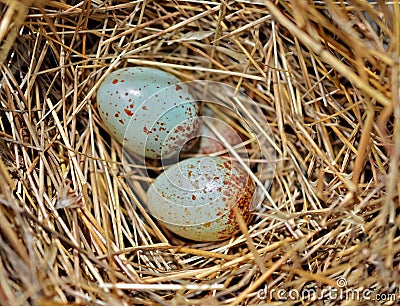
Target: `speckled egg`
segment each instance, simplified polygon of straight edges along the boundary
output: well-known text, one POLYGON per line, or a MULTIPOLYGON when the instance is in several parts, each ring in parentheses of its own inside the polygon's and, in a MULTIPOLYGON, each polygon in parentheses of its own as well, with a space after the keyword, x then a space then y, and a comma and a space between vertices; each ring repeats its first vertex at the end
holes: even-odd
POLYGON ((239 229, 233 209, 236 204, 246 221, 250 219, 249 207, 256 189, 256 184, 244 169, 237 163, 221 157, 208 157, 191 157, 171 166, 160 175, 156 179, 150 186, 147 193, 147 206, 150 213, 163 225, 172 232, 182 237, 197 241, 213 241, 224 240, 231 237, 239 229))
POLYGON ((166 72, 156 69, 144 67, 131 67, 117 70, 108 75, 98 88, 97 97, 100 114, 111 134, 128 149, 142 156, 153 158, 171 158, 183 151, 189 150, 194 142, 192 141, 199 133, 201 126, 201 121, 199 117, 199 108, 189 91, 188 87, 177 78, 166 72))

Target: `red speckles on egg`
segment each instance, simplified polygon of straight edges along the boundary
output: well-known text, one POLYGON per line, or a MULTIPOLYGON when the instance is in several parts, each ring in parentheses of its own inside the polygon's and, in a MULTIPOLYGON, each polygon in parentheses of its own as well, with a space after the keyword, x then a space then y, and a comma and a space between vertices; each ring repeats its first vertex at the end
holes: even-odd
POLYGON ((178 84, 176 84, 175 87, 177 91, 182 90, 182 87, 178 84))
MULTIPOLYGON (((245 187, 243 192, 240 194, 240 198, 235 203, 246 222, 249 221, 249 220, 251 216, 249 207, 253 197, 256 189, 256 185, 255 182, 248 177, 245 177, 244 180, 247 181, 246 187, 245 187)), ((235 219, 233 209, 231 209, 229 216, 230 219, 235 219)))
POLYGON ((148 107, 146 106, 142 106, 142 109, 145 111, 149 110, 148 109, 148 107))
POLYGON ((143 132, 147 134, 151 134, 152 133, 150 129, 149 131, 145 125, 143 128, 143 132))
POLYGON ((125 113, 129 116, 132 116, 133 114, 133 112, 132 111, 128 109, 124 109, 125 113))
POLYGON ((112 82, 112 84, 117 84, 118 83, 118 79, 114 79, 112 82))
POLYGON ((232 165, 230 161, 226 160, 228 161, 223 162, 225 163, 223 164, 226 169, 231 170, 232 169, 232 165))

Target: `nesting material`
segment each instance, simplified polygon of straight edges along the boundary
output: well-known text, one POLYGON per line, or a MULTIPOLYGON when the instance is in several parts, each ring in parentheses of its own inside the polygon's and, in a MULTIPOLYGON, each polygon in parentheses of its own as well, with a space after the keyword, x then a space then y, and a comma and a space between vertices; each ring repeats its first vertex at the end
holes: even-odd
POLYGON ((399 300, 400 266, 399 219, 400 103, 400 7, 398 1, 223 1, 14 1, 0 0, 0 300, 3 305, 234 305, 260 304, 270 302, 288 305, 300 300, 307 304, 324 299, 324 305, 335 305, 356 299, 360 304, 393 303, 399 300), (116 69, 131 66, 155 67, 186 81, 206 80, 228 85, 249 97, 260 112, 242 105, 239 100, 232 104, 239 112, 225 112, 218 105, 212 110, 241 133, 246 142, 242 147, 235 145, 227 148, 240 163, 243 147, 250 151, 247 172, 257 178, 264 202, 252 210, 251 222, 247 225, 235 209, 241 231, 227 240, 216 242, 195 242, 181 238, 165 229, 146 209, 146 192, 149 185, 164 169, 156 160, 138 164, 135 155, 125 155, 121 144, 113 138, 101 120, 96 98, 97 89, 106 76, 116 69), (273 158, 265 158, 267 149, 274 151, 273 158), (275 171, 258 172, 266 165, 275 171))

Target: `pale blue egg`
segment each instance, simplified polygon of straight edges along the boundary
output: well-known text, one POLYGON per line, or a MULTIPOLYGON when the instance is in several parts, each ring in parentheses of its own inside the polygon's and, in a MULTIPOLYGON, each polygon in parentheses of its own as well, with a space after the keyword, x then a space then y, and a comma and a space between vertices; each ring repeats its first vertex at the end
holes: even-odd
POLYGON ((97 101, 101 116, 112 135, 128 149, 143 156, 154 158, 171 158, 178 155, 182 151, 190 149, 199 133, 201 126, 198 103, 193 99, 187 86, 174 76, 161 70, 145 67, 130 67, 117 70, 108 75, 100 86, 97 93, 97 101))
POLYGON ((221 157, 208 157, 194 157, 183 160, 171 166, 156 178, 147 191, 147 207, 151 215, 172 232, 184 238, 199 241, 216 241, 230 238, 239 228, 232 207, 236 205, 246 221, 250 219, 250 207, 256 187, 254 180, 247 173, 240 164, 221 157))

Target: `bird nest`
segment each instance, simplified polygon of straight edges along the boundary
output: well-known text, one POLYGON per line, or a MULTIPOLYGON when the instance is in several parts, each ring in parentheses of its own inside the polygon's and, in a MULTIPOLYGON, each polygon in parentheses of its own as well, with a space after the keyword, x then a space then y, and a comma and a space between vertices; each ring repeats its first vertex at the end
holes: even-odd
POLYGON ((398 286, 400 281, 399 205, 400 115, 400 7, 398 1, 276 1, 59 1, 0 0, 0 137, 0 297, 2 305, 242 305, 274 302, 278 305, 323 304, 393 305, 399 300, 398 286), (251 99, 263 116, 249 108, 246 116, 269 132, 268 142, 261 144, 274 149, 274 160, 265 160, 255 153, 253 164, 273 163, 274 170, 266 198, 258 209, 252 211, 253 220, 228 240, 213 242, 193 242, 172 234, 146 211, 146 187, 155 177, 144 176, 139 166, 128 173, 124 166, 122 145, 112 138, 99 115, 96 93, 101 81, 116 68, 147 65, 166 71, 185 81, 213 81, 230 86, 251 99))

